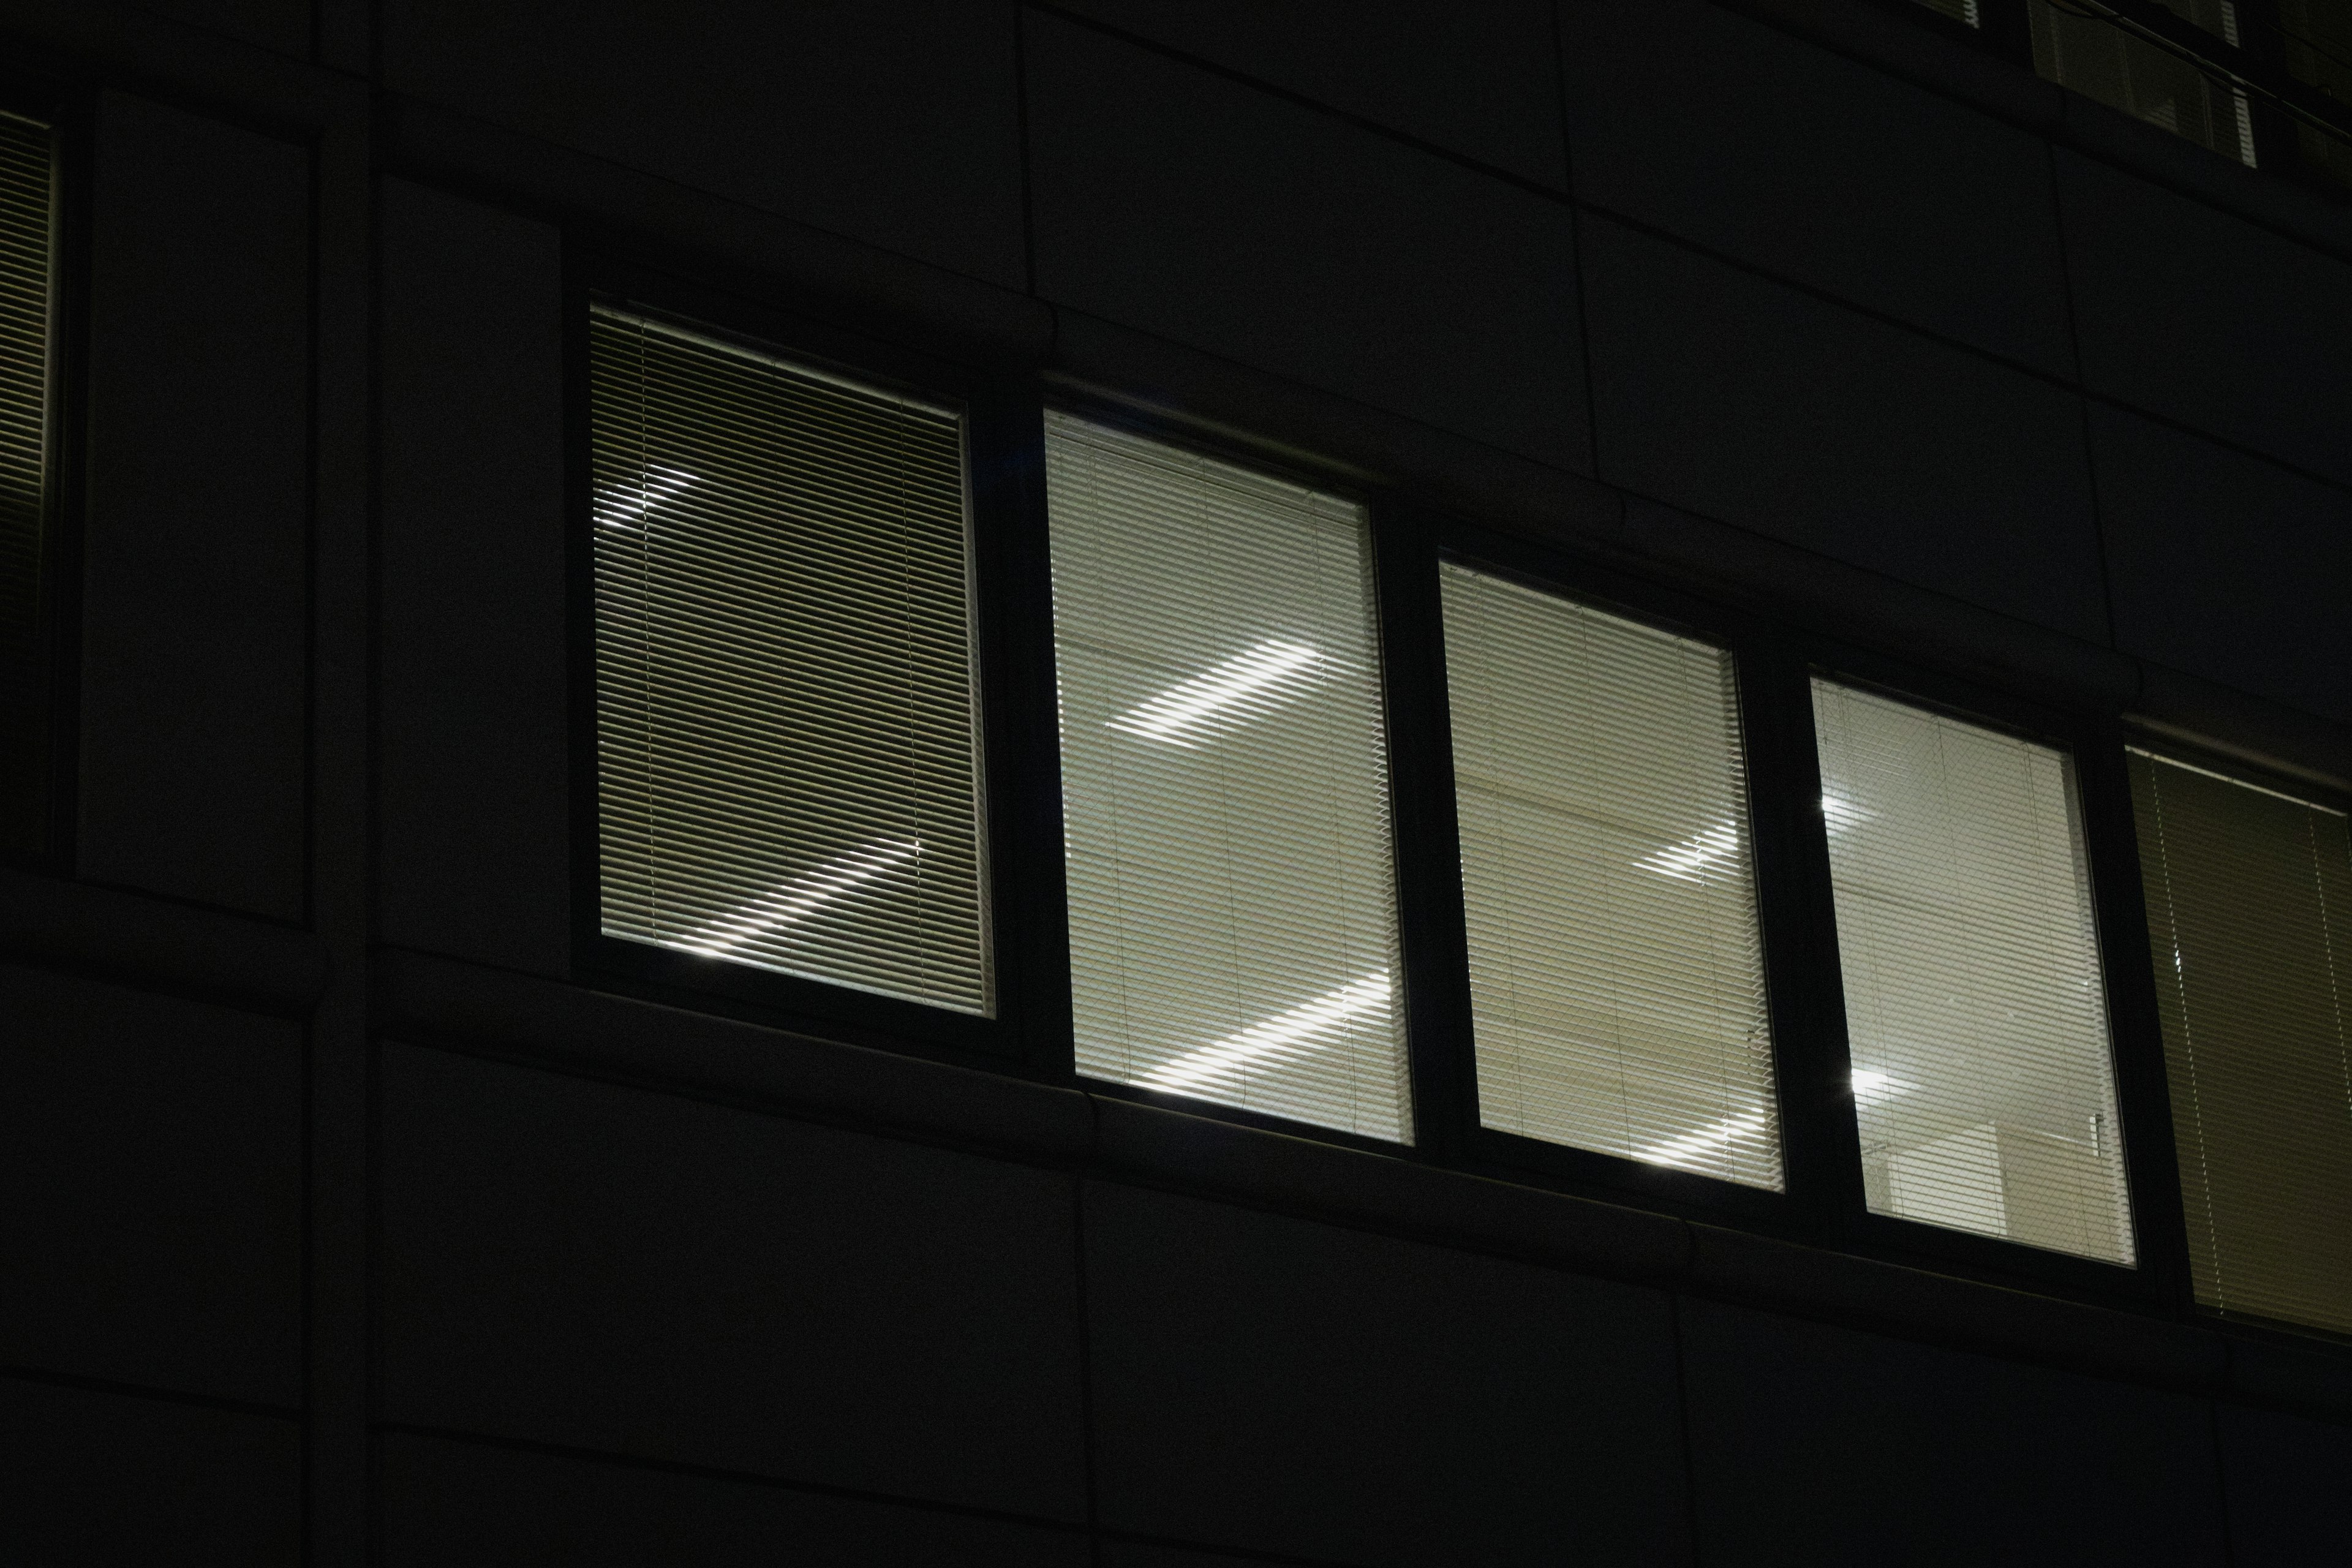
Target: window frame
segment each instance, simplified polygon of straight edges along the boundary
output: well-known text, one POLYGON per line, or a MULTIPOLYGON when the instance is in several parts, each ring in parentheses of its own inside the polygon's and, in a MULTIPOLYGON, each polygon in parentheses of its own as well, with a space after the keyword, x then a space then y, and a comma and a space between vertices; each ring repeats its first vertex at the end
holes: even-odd
POLYGON ((1741 590, 1623 556, 1595 542, 1472 521, 1413 489, 1104 387, 1046 371, 957 363, 661 272, 592 257, 572 264, 566 283, 567 552, 572 644, 573 963, 580 976, 624 994, 1034 1079, 1192 1117, 1631 1206, 1825 1250, 2088 1301, 2195 1315, 2124 746, 2137 734, 2097 700, 2032 699, 2027 679, 1899 659, 1839 631, 1835 613, 1789 611, 1741 590), (990 1019, 603 936, 598 926, 586 338, 594 297, 964 409, 967 421, 974 620, 997 1011, 990 1019), (1076 1071, 1045 460, 1047 406, 1349 498, 1369 516, 1413 1143, 1401 1144, 1134 1085, 1083 1078, 1076 1071), (1727 649, 1738 680, 1786 1186, 1779 1193, 1479 1127, 1438 564, 1449 560, 1727 649), (2074 760, 2138 1261, 2127 1268, 1868 1212, 1864 1204, 1809 682, 1816 673, 2067 750, 2074 760))
POLYGON ((1052 1037, 1038 1027, 1052 981, 1020 914, 1033 905, 1041 874, 1029 799, 1035 796, 1034 714, 1020 629, 1028 616, 1017 550, 1035 488, 1033 444, 1024 440, 1023 411, 1035 403, 1029 378, 940 358, 885 339, 762 304, 751 298, 601 254, 568 255, 563 291, 566 591, 572 874, 571 953, 575 974, 623 994, 859 1044, 1028 1076, 1051 1076, 1052 1037), (607 935, 602 930, 602 874, 598 806, 592 394, 589 360, 590 314, 594 304, 609 304, 885 390, 900 389, 962 415, 980 831, 987 858, 985 904, 994 1011, 987 1016, 607 935))

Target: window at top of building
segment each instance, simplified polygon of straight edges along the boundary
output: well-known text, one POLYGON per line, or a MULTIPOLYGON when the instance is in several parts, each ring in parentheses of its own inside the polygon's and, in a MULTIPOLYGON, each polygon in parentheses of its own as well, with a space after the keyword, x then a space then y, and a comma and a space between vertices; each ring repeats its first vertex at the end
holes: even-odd
MULTIPOLYGON (((2252 167, 2257 162, 2252 107, 2245 92, 2202 71, 2180 55, 2126 31, 2112 19, 2064 0, 2028 0, 2034 63, 2042 77, 2252 167)), ((2240 5, 2232 0, 2158 0, 2166 9, 2232 47, 2244 44, 2240 5)))
MULTIPOLYGON (((2334 117, 2339 125, 2352 127, 2352 0, 2277 0, 2283 57, 2291 76, 2344 106, 2334 117)), ((2305 163, 2339 184, 2352 187, 2352 135, 2333 133, 2308 123, 2298 123, 2297 137, 2305 163)))
POLYGON ((1855 1110, 1871 1211, 2123 1265, 2135 1259, 2100 958, 2073 761, 2066 752, 1818 678, 1813 700, 1855 1110))
POLYGON ((962 420, 958 412, 619 310, 598 307, 591 318, 596 760, 601 931, 614 938, 978 1015, 991 1011, 991 967, 977 742, 962 420))
POLYGON ((35 858, 50 850, 52 703, 49 568, 52 498, 50 478, 54 390, 55 151, 51 131, 40 124, 0 112, 0 858, 35 858))

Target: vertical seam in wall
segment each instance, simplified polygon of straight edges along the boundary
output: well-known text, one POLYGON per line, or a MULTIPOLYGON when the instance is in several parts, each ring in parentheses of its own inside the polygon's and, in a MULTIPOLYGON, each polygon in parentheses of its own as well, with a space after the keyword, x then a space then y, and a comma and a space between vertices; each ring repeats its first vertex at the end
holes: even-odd
POLYGON ((2111 566, 2100 486, 2100 471, 2091 426, 2090 398, 2084 377, 2063 205, 2060 194, 2055 142, 2042 140, 2050 184, 2051 206, 2058 259, 2068 348, 2076 398, 2086 475, 2089 484, 2094 537, 2098 554, 2098 578, 2108 646, 2116 648, 2118 642, 2111 566))
POLYGON ((1556 108, 1570 230, 1571 258, 1579 340, 1579 355, 1584 392, 1589 459, 1594 479, 1602 477, 1592 364, 1592 344, 1584 275, 1585 268, 1581 230, 1582 206, 1578 198, 1572 143, 1568 117, 1568 90, 1564 58, 1565 48, 1558 0, 1550 7, 1556 108))
POLYGON ((1037 294, 1025 44, 1025 6, 1014 0, 1013 6, 1016 120, 1020 176, 1020 191, 1025 293, 1033 298, 1037 294))
MULTIPOLYGON (((1102 1544, 1097 1494, 1096 1447, 1095 1397, 1092 1373, 1089 1284, 1087 1268, 1084 1170, 1072 1170, 1072 1212, 1081 1426, 1082 1468, 1089 1563, 1100 1566, 1102 1544)), ((1087 1096, 1089 1121, 1098 1121, 1098 1111, 1092 1096, 1087 1096)), ((1098 1134, 1090 1142, 1099 1145, 1098 1134)))
POLYGON ((1696 1465, 1693 1450, 1681 1293, 1669 1290, 1668 1297, 1674 1354, 1678 1443, 1685 1485, 1683 1512, 1690 1561, 1696 1567, 1702 1562, 1697 1514, 1696 1465))
POLYGON ((2217 1490, 2217 1500, 2222 1541, 2222 1562, 2226 1568, 2235 1563, 2233 1532, 2228 1482, 2228 1472, 2219 1416, 2220 1401, 2210 1397, 2203 1401, 2207 1408, 2217 1490))

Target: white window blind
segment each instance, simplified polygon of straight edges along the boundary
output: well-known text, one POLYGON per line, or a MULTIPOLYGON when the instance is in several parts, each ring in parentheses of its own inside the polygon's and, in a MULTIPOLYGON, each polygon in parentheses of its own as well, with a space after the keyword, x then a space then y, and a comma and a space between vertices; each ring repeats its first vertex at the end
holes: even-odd
POLYGON ((2072 759, 2063 752, 1817 679, 1813 697, 1856 1109, 1871 1210, 2124 1265, 2135 1259, 2101 972, 2072 759))
POLYGON ((50 734, 44 597, 51 365, 53 216, 53 151, 48 128, 0 113, 0 852, 28 856, 45 848, 50 734))
POLYGON ((1351 502, 1053 411, 1045 429, 1077 1065, 1083 1073, 1385 1139, 1410 1139, 1374 602, 1365 517, 1351 502))
MULTIPOLYGON (((2036 70, 2044 78, 2251 166, 2257 163, 2252 110, 2245 92, 2199 68, 2183 56, 2137 37, 2107 17, 2068 0, 2028 0, 2036 70)), ((2233 47, 2242 44, 2238 6, 2230 0, 2155 0, 2169 11, 2233 47)))
POLYGON ((1725 650, 1648 627, 1450 563, 1441 575, 1481 1123, 1509 1132, 1778 1190, 1783 1182, 1749 830, 1744 758, 1732 658, 1725 650))
POLYGON ((973 690, 962 427, 954 413, 607 308, 591 319, 601 927, 609 935, 973 1013, 989 1011, 990 978, 973 690))
POLYGON ((2141 752, 2129 757, 2196 1298, 2212 1309, 2352 1333, 2352 843, 2344 814, 2141 752))

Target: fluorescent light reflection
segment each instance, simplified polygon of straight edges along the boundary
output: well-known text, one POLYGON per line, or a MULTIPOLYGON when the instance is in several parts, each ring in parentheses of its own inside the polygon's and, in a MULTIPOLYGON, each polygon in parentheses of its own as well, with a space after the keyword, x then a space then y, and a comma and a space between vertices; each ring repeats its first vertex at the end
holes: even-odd
POLYGON ((1176 745, 1192 746, 1196 742, 1181 738, 1180 731, 1206 730, 1220 719, 1231 721, 1241 706, 1263 711, 1294 696, 1314 681, 1314 670, 1323 658, 1313 647, 1270 638, 1150 699, 1107 723, 1113 729, 1176 745))
POLYGON ((1736 1142, 1758 1137, 1764 1130, 1768 1120, 1764 1111, 1757 1110, 1722 1119, 1701 1130, 1652 1144, 1634 1152, 1633 1157, 1643 1162, 1706 1172, 1719 1168, 1724 1153, 1736 1142))
POLYGON ((1707 828, 1677 845, 1659 850, 1637 862, 1641 868, 1680 879, 1704 882, 1706 869, 1712 865, 1735 858, 1741 847, 1737 831, 1727 825, 1707 828))
MULTIPOLYGON (((1146 1072, 1139 1080, 1144 1086, 1176 1092, 1193 1091, 1226 1071, 1272 1056, 1287 1047, 1356 1018, 1384 1012, 1391 998, 1391 987, 1387 971, 1381 969, 1309 1002, 1146 1072)), ((1308 1048, 1318 1048, 1333 1042, 1316 1039, 1308 1048)))
POLYGON ((1853 1095, 1857 1102, 1864 1104, 1876 1103, 1908 1092, 1912 1085, 1877 1069, 1857 1068, 1851 1073, 1850 1080, 1853 1095))
POLYGON ((615 489, 600 498, 593 510, 598 526, 624 531, 631 531, 656 507, 688 489, 695 481, 693 475, 660 465, 649 465, 646 482, 635 499, 622 499, 627 492, 615 489))
POLYGON ((1825 792, 1821 800, 1821 807, 1828 832, 1834 837, 1874 818, 1876 814, 1866 810, 1851 800, 1825 792))
POLYGON ((892 839, 839 858, 753 901, 743 910, 709 924, 677 945, 712 957, 727 957, 746 943, 799 921, 890 868, 919 854, 919 843, 892 839))

